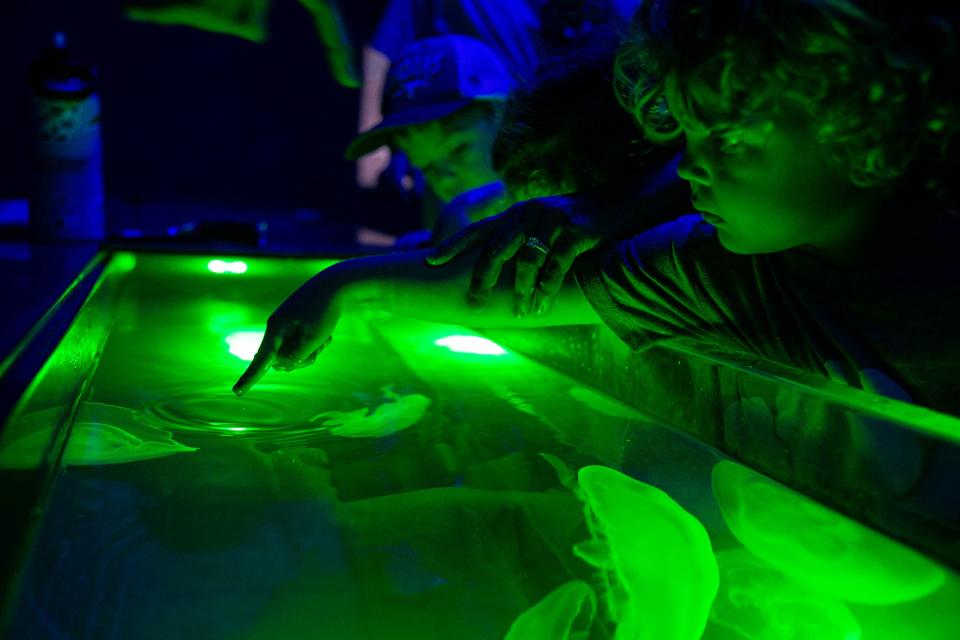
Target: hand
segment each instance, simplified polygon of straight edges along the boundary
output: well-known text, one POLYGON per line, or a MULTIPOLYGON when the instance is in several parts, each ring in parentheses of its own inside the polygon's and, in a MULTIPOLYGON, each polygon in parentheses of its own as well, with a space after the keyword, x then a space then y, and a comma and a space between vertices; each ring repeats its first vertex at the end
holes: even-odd
POLYGON ((471 225, 440 244, 426 261, 433 266, 443 265, 480 244, 485 247, 474 268, 468 295, 468 304, 477 311, 484 309, 506 263, 516 256, 516 271, 514 291, 514 313, 519 317, 547 312, 551 306, 577 256, 595 247, 608 237, 609 231, 600 224, 598 219, 579 213, 585 208, 579 196, 552 196, 518 203, 498 215, 471 225), (546 253, 525 243, 530 238, 536 238, 546 245, 546 253))
POLYGON ((268 320, 265 334, 257 352, 250 364, 234 386, 233 391, 239 396, 243 395, 262 378, 271 366, 276 370, 290 371, 313 364, 319 353, 332 341, 332 333, 342 312, 334 281, 328 269, 315 276, 296 291, 275 310, 268 320))

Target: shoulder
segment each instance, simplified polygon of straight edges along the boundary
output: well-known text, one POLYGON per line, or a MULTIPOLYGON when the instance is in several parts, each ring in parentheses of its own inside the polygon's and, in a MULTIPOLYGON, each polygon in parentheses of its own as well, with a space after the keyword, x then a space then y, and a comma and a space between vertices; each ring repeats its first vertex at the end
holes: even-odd
POLYGON ((507 208, 506 199, 506 187, 502 182, 498 181, 469 190, 455 197, 444 206, 444 211, 463 215, 472 220, 476 221, 478 213, 498 213, 507 208), (489 208, 500 206, 496 211, 488 212, 489 208))
POLYGON ((614 248, 614 253, 619 262, 638 268, 663 267, 666 261, 675 265, 692 260, 702 261, 717 258, 729 259, 736 257, 724 249, 717 239, 716 229, 707 223, 697 214, 689 214, 659 225, 631 238, 619 242, 614 248))

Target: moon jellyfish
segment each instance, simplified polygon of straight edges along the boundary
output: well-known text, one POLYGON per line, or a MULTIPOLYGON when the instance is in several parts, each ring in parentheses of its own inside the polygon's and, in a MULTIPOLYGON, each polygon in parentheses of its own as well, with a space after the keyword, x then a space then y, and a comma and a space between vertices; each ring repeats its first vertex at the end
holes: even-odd
POLYGON ((774 569, 744 549, 738 548, 718 552, 716 556, 720 573, 720 589, 710 614, 710 623, 730 630, 746 640, 858 640, 862 637, 860 625, 848 608, 840 601, 813 590, 774 569))
MULTIPOLYGON (((62 459, 63 465, 98 465, 117 464, 162 457, 197 450, 175 441, 169 432, 146 424, 138 413, 123 407, 98 403, 84 403, 77 412, 62 459)), ((40 464, 54 435, 54 430, 62 413, 61 409, 53 408, 26 415, 15 423, 15 430, 22 433, 0 451, 0 468, 34 468, 40 464)))
POLYGON ((419 394, 398 395, 389 389, 383 389, 388 401, 378 406, 370 414, 368 407, 348 412, 328 411, 315 416, 311 422, 326 418, 319 426, 329 428, 332 434, 345 437, 362 438, 383 437, 400 431, 416 424, 423 418, 432 401, 427 397, 419 394))
POLYGON ((945 580, 945 572, 938 565, 916 552, 758 473, 731 461, 722 461, 713 467, 712 478, 713 491, 724 519, 735 536, 745 547, 777 569, 816 590, 845 601, 874 605, 887 605, 918 599, 936 590, 945 580))
POLYGON ((701 523, 661 490, 601 465, 581 468, 578 475, 581 498, 586 502, 586 516, 591 539, 575 546, 574 551, 584 561, 600 569, 600 577, 604 582, 604 599, 611 618, 617 624, 615 640, 698 640, 703 633, 710 608, 718 589, 718 569, 708 535, 701 523))
POLYGON ((593 622, 597 607, 596 595, 591 587, 585 582, 576 580, 567 583, 553 591, 516 619, 506 635, 505 640, 587 640, 590 628, 593 622))

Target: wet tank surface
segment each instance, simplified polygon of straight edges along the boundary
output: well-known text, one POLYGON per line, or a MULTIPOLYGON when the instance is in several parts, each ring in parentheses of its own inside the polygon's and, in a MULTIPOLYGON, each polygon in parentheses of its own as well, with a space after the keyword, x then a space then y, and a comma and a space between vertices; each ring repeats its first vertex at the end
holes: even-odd
POLYGON ((824 506, 577 380, 511 351, 465 328, 418 322, 375 312, 346 316, 315 366, 289 373, 272 372, 242 400, 229 389, 255 351, 266 316, 292 289, 328 262, 123 254, 106 276, 120 282, 93 374, 63 423, 61 408, 27 401, 0 440, 0 466, 6 474, 35 468, 63 432, 57 475, 20 586, 8 632, 10 638, 136 639, 183 638, 225 639, 330 638, 345 640, 433 638, 555 640, 566 638, 812 640, 944 639, 960 637, 960 584, 955 573, 894 540, 824 506))

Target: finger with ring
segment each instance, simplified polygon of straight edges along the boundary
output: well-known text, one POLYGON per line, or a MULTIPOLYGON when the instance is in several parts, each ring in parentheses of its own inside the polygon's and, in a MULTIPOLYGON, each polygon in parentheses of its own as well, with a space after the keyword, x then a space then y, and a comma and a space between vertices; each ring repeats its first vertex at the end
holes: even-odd
POLYGON ((533 249, 540 252, 544 255, 547 255, 549 252, 549 246, 542 240, 533 236, 531 236, 526 239, 525 246, 533 249))

